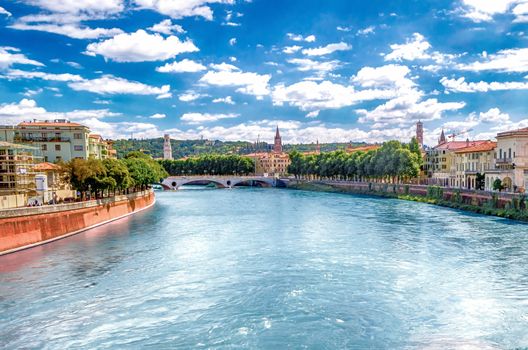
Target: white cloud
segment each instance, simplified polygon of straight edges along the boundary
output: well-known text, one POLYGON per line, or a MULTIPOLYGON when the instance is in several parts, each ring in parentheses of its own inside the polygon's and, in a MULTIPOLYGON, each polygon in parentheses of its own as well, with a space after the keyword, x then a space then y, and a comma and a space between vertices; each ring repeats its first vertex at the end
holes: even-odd
POLYGON ((314 118, 318 117, 318 116, 320 112, 319 110, 315 110, 313 111, 312 111, 306 114, 306 118, 314 118))
POLYGON ((37 78, 49 81, 60 81, 65 82, 80 81, 85 80, 81 76, 73 74, 67 73, 58 74, 46 73, 38 71, 25 71, 13 69, 7 71, 5 75, 1 76, 10 79, 32 79, 37 78))
POLYGON ((269 94, 269 87, 268 85, 272 75, 265 74, 264 76, 257 73, 249 72, 242 72, 235 66, 224 63, 220 65, 213 65, 216 71, 208 71, 199 81, 204 84, 216 86, 225 86, 238 87, 236 91, 244 94, 253 95, 259 99, 269 94))
POLYGON ((181 34, 185 33, 185 30, 183 30, 182 26, 181 26, 177 24, 173 24, 171 20, 169 19, 165 19, 151 27, 148 28, 148 30, 155 32, 161 33, 166 35, 170 35, 174 33, 178 33, 181 34))
POLYGON ((316 39, 315 35, 309 35, 305 37, 299 34, 287 33, 287 37, 291 40, 296 41, 315 42, 316 40, 316 39))
POLYGON ((38 119, 42 120, 49 119, 69 119, 76 120, 84 118, 101 118, 118 116, 120 114, 111 112, 107 109, 87 110, 75 110, 68 112, 49 112, 42 107, 38 106, 35 100, 29 99, 23 99, 18 102, 0 104, 0 118, 4 124, 14 124, 33 119, 38 119))
POLYGON ((13 15, 8 11, 6 10, 2 7, 0 7, 0 14, 1 14, 5 15, 9 17, 13 15))
POLYGON ((428 99, 424 101, 420 101, 421 95, 419 92, 414 92, 403 95, 390 100, 370 111, 364 109, 360 109, 356 111, 360 116, 359 121, 362 123, 370 122, 390 124, 406 124, 420 120, 424 121, 440 119, 445 111, 456 111, 461 109, 466 106, 464 102, 449 102, 443 103, 434 98, 428 99))
POLYGON ((528 48, 523 48, 519 49, 510 49, 502 50, 495 54, 487 55, 489 54, 482 54, 484 60, 466 64, 460 64, 455 68, 468 71, 488 71, 511 72, 528 72, 528 48))
POLYGON ((179 95, 178 99, 181 101, 185 102, 189 102, 194 101, 198 99, 207 96, 202 94, 201 94, 191 91, 186 92, 186 93, 179 95))
POLYGON ((410 73, 410 69, 407 66, 391 64, 379 67, 363 67, 351 80, 356 83, 365 88, 386 88, 390 89, 394 88, 403 89, 412 89, 416 84, 406 76, 410 73))
POLYGON ((39 66, 44 66, 44 64, 34 60, 29 59, 23 54, 21 54, 19 49, 12 47, 0 46, 0 69, 4 69, 9 67, 15 64, 21 64, 39 66))
POLYGON ((14 29, 21 30, 29 30, 42 31, 67 36, 76 39, 94 39, 106 37, 109 37, 123 33, 122 29, 114 28, 91 28, 76 22, 63 24, 51 23, 34 23, 23 21, 23 18, 7 27, 14 29))
POLYGON ((140 83, 109 75, 105 75, 100 78, 69 83, 68 86, 74 90, 79 91, 87 91, 101 95, 118 94, 152 95, 158 95, 158 98, 166 98, 171 96, 170 91, 170 85, 164 85, 161 87, 155 87, 140 83))
POLYGON ((350 27, 338 26, 336 28, 338 31, 349 32, 352 30, 350 27))
POLYGON ((287 54, 292 54, 302 49, 302 47, 297 45, 292 45, 294 46, 288 46, 284 47, 282 51, 287 54))
POLYGON ((492 0, 494 1, 486 0, 462 0, 462 7, 458 9, 462 16, 467 18, 475 22, 485 22, 492 21, 494 16, 498 15, 511 14, 516 16, 516 21, 521 21, 524 15, 528 14, 528 9, 525 4, 528 4, 527 0, 492 0))
POLYGON ((241 70, 237 67, 233 65, 223 62, 220 64, 210 64, 210 67, 215 70, 218 71, 239 71, 241 70))
POLYGON ((509 114, 501 112, 499 108, 492 108, 485 112, 480 112, 479 116, 479 120, 486 123, 505 123, 510 121, 510 117, 509 114))
POLYGON ((149 34, 143 30, 139 30, 134 33, 126 33, 117 35, 112 38, 96 43, 92 43, 88 45, 85 53, 92 56, 99 54, 106 58, 119 62, 135 62, 164 60, 172 58, 181 53, 190 52, 195 52, 200 50, 188 39, 182 42, 177 36, 169 36, 165 38, 158 34, 149 34))
POLYGON ((407 39, 405 44, 394 44, 390 45, 392 52, 386 55, 384 59, 387 61, 392 60, 400 61, 405 60, 412 61, 418 59, 427 59, 431 57, 427 52, 431 47, 431 45, 425 39, 422 35, 418 33, 414 33, 411 39, 407 39))
POLYGON ((68 14, 67 13, 75 14, 78 13, 85 13, 94 15, 97 14, 114 14, 123 11, 124 7, 124 0, 107 0, 103 1, 85 0, 28 0, 27 3, 52 12, 68 14))
POLYGON ((134 0, 134 2, 140 9, 150 9, 171 17, 175 19, 179 19, 192 16, 199 16, 209 20, 213 20, 213 12, 208 5, 213 3, 234 4, 235 0, 134 0))
POLYGON ((300 71, 310 71, 327 72, 332 71, 339 67, 339 61, 335 60, 324 62, 320 62, 309 59, 303 58, 305 59, 298 58, 287 60, 287 62, 292 64, 297 65, 297 69, 300 71))
POLYGON ((148 117, 151 119, 162 119, 166 118, 166 114, 158 113, 156 113, 148 117))
POLYGON ((371 90, 356 91, 353 86, 346 86, 333 83, 329 81, 323 81, 319 83, 312 81, 303 81, 287 86, 280 84, 275 86, 272 93, 273 104, 281 106, 287 104, 297 107, 304 111, 310 111, 326 109, 336 109, 353 105, 362 101, 378 99, 387 99, 394 95, 393 91, 371 90))
POLYGON ((182 61, 178 62, 167 63, 163 66, 157 67, 155 71, 166 73, 176 73, 193 72, 197 72, 201 71, 206 70, 206 67, 200 63, 187 59, 183 59, 182 61))
POLYGON ((528 90, 528 82, 486 82, 482 81, 478 82, 466 82, 464 77, 457 79, 449 79, 444 77, 439 81, 445 88, 449 92, 464 92, 468 93, 479 92, 498 91, 507 90, 528 90))
POLYGON ((199 124, 209 122, 214 122, 223 119, 228 119, 237 118, 240 114, 215 114, 203 113, 205 114, 199 113, 186 113, 181 116, 181 120, 188 124, 199 124))
POLYGON ((212 100, 213 103, 223 103, 233 105, 236 103, 233 101, 231 96, 228 96, 224 98, 217 98, 212 100))
POLYGON ((344 51, 349 50, 352 48, 349 44, 342 42, 338 42, 340 43, 335 43, 329 44, 325 46, 317 48, 307 49, 302 50, 302 53, 309 56, 320 56, 330 54, 337 51, 344 51))
POLYGON ((237 43, 237 39, 235 38, 231 38, 229 41, 229 45, 232 46, 233 46, 237 43))
POLYGON ((357 31, 356 35, 360 35, 365 36, 370 34, 374 34, 375 30, 375 26, 368 26, 367 28, 361 29, 357 31))

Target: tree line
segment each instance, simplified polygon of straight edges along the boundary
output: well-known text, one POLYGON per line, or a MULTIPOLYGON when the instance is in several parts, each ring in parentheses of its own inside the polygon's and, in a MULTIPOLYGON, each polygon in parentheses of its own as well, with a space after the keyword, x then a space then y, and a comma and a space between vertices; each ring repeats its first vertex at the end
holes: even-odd
POLYGON ((291 163, 287 171, 297 178, 308 179, 321 179, 367 181, 385 181, 393 183, 409 180, 418 176, 422 162, 421 148, 414 137, 408 145, 397 141, 387 141, 380 148, 366 152, 361 151, 350 153, 343 151, 338 151, 309 155, 304 155, 296 151, 290 153, 291 163))
POLYGON ((131 152, 122 159, 107 159, 101 160, 93 158, 85 159, 73 159, 66 163, 61 164, 62 175, 64 179, 71 184, 72 188, 80 192, 82 200, 93 193, 97 197, 119 193, 127 193, 131 191, 137 191, 146 189, 150 184, 157 183, 168 175, 158 162, 152 159, 151 157, 140 152, 131 152))
POLYGON ((160 163, 162 165, 166 172, 173 176, 196 175, 247 175, 254 172, 255 163, 251 158, 238 155, 207 154, 192 158, 173 160, 161 160, 160 163))

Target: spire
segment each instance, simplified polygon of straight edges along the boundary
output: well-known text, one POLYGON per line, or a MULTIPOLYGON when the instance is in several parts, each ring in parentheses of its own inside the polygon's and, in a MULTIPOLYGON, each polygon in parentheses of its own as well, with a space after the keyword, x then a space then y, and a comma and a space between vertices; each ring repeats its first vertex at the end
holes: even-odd
POLYGON ((445 133, 444 134, 444 130, 442 127, 442 131, 439 139, 439 144, 442 144, 446 142, 445 133))
POLYGON ((278 153, 282 153, 282 142, 278 126, 277 124, 275 139, 274 138, 274 143, 273 152, 278 153))

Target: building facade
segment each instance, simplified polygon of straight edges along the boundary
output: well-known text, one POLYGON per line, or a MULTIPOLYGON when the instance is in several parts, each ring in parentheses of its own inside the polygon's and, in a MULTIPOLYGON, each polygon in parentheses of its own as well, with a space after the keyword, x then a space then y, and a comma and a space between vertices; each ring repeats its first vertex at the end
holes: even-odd
POLYGON ((285 174, 288 172, 288 167, 290 164, 290 159, 288 154, 283 151, 281 138, 279 129, 277 125, 274 141, 273 151, 269 152, 258 152, 246 155, 255 161, 255 174, 277 176, 285 174))
POLYGON ((164 135, 163 155, 163 159, 167 160, 171 160, 173 159, 172 152, 171 141, 169 133, 164 135))
POLYGON ((490 188, 485 180, 485 176, 495 169, 495 151, 497 144, 496 142, 488 141, 477 145, 465 147, 454 152, 454 160, 452 170, 455 182, 453 187, 477 190, 482 190, 490 188))
POLYGON ((88 127, 81 124, 75 123, 62 119, 48 121, 39 121, 23 122, 15 126, 0 126, 0 141, 10 142, 20 144, 27 144, 39 148, 43 157, 43 161, 48 162, 68 161, 75 158, 87 159, 92 156, 99 159, 114 158, 117 154, 112 148, 111 142, 105 140, 99 135, 91 135, 88 127))
POLYGON ((528 128, 524 128, 516 130, 499 133, 497 136, 497 145, 495 155, 495 169, 486 174, 486 183, 489 189, 493 189, 493 184, 497 179, 500 180, 505 191, 524 192, 528 184, 528 128))

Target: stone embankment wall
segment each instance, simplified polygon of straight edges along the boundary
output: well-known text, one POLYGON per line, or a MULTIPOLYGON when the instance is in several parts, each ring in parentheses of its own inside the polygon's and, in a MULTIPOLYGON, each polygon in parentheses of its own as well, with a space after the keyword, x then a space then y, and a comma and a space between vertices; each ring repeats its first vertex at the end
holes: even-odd
MULTIPOLYGON (((393 196, 405 195, 423 197, 427 197, 429 186, 408 184, 395 184, 367 182, 337 181, 333 181, 329 180, 321 181, 289 180, 287 186, 293 188, 298 188, 303 189, 304 186, 327 186, 330 190, 334 190, 338 192, 393 196)), ((521 194, 503 193, 482 191, 468 190, 453 188, 442 188, 441 199, 447 201, 456 201, 460 204, 479 206, 483 206, 491 201, 495 201, 495 209, 507 209, 514 198, 518 198, 521 194)))
POLYGON ((9 209, 0 211, 0 255, 69 236, 85 230, 120 218, 142 210, 154 204, 155 198, 153 191, 145 191, 136 193, 109 198, 84 202, 36 207, 9 209))

